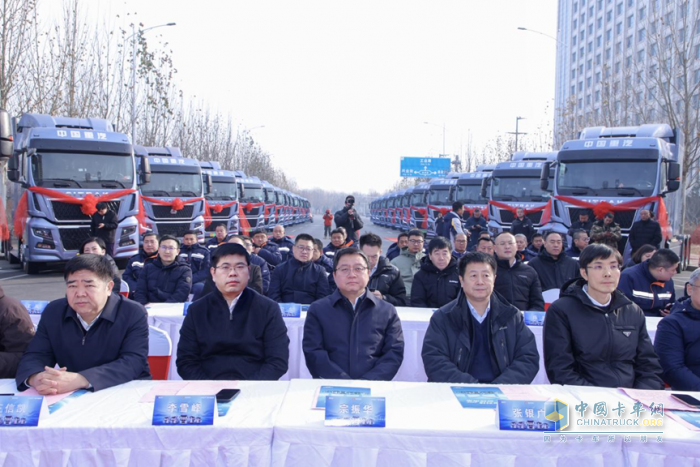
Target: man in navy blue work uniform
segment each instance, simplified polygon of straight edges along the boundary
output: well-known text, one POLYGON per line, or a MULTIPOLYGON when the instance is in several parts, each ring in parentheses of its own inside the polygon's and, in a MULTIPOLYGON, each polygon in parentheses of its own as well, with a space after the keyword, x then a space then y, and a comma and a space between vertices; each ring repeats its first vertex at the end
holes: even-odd
POLYGON ((166 235, 161 238, 158 257, 146 266, 139 279, 135 293, 135 300, 142 304, 167 302, 168 303, 181 303, 186 301, 190 293, 192 281, 192 271, 185 261, 179 258, 180 243, 177 238, 166 235))
POLYGON ((209 275, 210 255, 210 251, 197 243, 197 231, 191 230, 185 232, 179 257, 186 261, 192 271, 192 288, 191 293, 196 296, 201 292, 204 287, 204 283, 209 275))
POLYGON ((221 223, 215 227, 215 237, 211 238, 206 242, 205 246, 211 251, 217 248, 220 244, 226 243, 228 236, 227 228, 225 224, 221 223))
POLYGON ((269 242, 276 244, 278 246, 280 253, 282 257, 282 262, 287 261, 291 254, 294 243, 289 237, 285 235, 285 228, 280 223, 273 228, 272 237, 268 238, 269 242))
POLYGON ((680 259, 674 252, 668 249, 659 249, 650 259, 632 267, 627 268, 621 273, 618 289, 641 308, 646 316, 665 316, 669 314, 671 307, 675 301, 675 290, 673 277, 676 273, 680 259))
POLYGON ((67 263, 64 274, 66 285, 66 297, 51 302, 44 311, 35 336, 20 361, 16 376, 17 388, 21 391, 31 386, 44 396, 66 393, 79 389, 101 390, 137 379, 151 379, 148 364, 148 332, 147 314, 142 305, 111 292, 113 287, 111 262, 104 256, 87 254, 74 257, 67 263))
POLYGON ((261 229, 255 231, 253 234, 252 239, 254 247, 254 252, 266 261, 273 268, 282 262, 282 256, 277 245, 268 241, 267 232, 261 229))
POLYGON ((142 236, 142 245, 139 253, 130 258, 122 276, 122 280, 128 284, 130 292, 129 297, 133 299, 138 282, 138 279, 146 264, 147 264, 156 258, 158 253, 159 241, 158 235, 152 232, 148 232, 142 236))
POLYGON ((454 246, 454 244, 456 235, 465 233, 462 223, 463 221, 462 217, 464 212, 463 202, 457 201, 452 204, 452 210, 444 216, 444 225, 442 234, 438 232, 439 236, 447 237, 454 246))
POLYGON ((282 303, 290 303, 309 304, 328 295, 330 291, 327 274, 323 267, 313 262, 314 238, 307 234, 298 234, 295 239, 295 245, 293 249, 293 257, 276 267, 272 273, 268 296, 275 301, 282 303))
POLYGON ((337 253, 334 259, 334 276, 338 289, 331 295, 312 304, 309 308, 304 328, 303 349, 307 366, 313 378, 338 379, 391 380, 397 373, 403 360, 404 340, 400 321, 394 306, 368 292, 367 287, 369 280, 369 261, 365 254, 356 248, 345 248, 337 253))

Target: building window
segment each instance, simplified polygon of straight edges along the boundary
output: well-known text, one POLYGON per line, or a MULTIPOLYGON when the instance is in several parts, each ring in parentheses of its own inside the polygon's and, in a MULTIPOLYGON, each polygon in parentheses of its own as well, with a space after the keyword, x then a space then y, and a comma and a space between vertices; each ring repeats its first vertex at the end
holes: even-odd
POLYGON ((602 36, 598 35, 596 39, 596 46, 597 48, 601 47, 602 43, 602 36))
POLYGON ((658 52, 658 44, 656 43, 652 43, 650 51, 650 55, 653 57, 656 57, 658 52))
POLYGON ((572 29, 575 29, 573 30, 577 29, 577 19, 574 19, 573 21, 573 25, 572 29))
POLYGON ((634 4, 634 0, 628 0, 628 6, 633 6, 634 4))
POLYGON ((606 20, 607 22, 611 22, 612 20, 612 10, 609 10, 606 14, 606 20))
POLYGON ((577 35, 573 35, 572 40, 572 45, 575 46, 576 46, 577 42, 577 37, 578 37, 577 35))
POLYGON ((605 58, 606 60, 610 60, 611 58, 611 48, 608 47, 605 52, 605 58))
POLYGON ((588 29, 588 34, 589 36, 593 34, 593 24, 589 24, 588 29))
POLYGON ((573 52, 572 55, 572 62, 576 62, 576 52, 573 52))
POLYGON ((646 15, 646 6, 645 8, 644 6, 639 9, 638 16, 639 21, 641 21, 645 19, 646 15))
POLYGON ((618 74, 620 71, 620 61, 616 62, 614 66, 614 70, 615 74, 618 74))
POLYGON ((589 53, 592 52, 593 48, 593 44, 592 42, 588 42, 587 49, 587 50, 589 53))
POLYGON ((633 37, 631 34, 629 37, 628 35, 626 42, 626 46, 627 48, 631 48, 633 44, 633 37))
POLYGON ((571 85, 571 95, 575 94, 575 91, 576 89, 574 84, 572 87, 571 85))
POLYGON ((679 40, 682 42, 684 42, 686 38, 686 30, 685 28, 681 28, 679 31, 679 40))
POLYGON ((582 63, 579 67, 578 75, 582 75, 584 71, 584 66, 582 63))
POLYGON ((623 4, 621 3, 619 3, 616 8, 617 12, 618 15, 622 14, 623 10, 623 4))
POLYGON ((596 56, 595 64, 598 65, 602 64, 601 63, 601 55, 599 52, 596 56))
POLYGON ((619 41, 616 45, 616 53, 620 54, 622 51, 622 43, 620 42, 619 41))
POLYGON ((600 83, 601 81, 601 72, 596 72, 595 80, 596 84, 600 83))
POLYGON ((583 88, 583 83, 581 80, 578 84, 578 91, 581 92, 582 92, 583 88))
POLYGON ((612 37, 612 30, 610 29, 609 28, 606 32, 605 36, 606 42, 611 41, 612 37))
POLYGON ((591 87, 591 77, 587 77, 586 80, 586 87, 589 88, 591 87))
POLYGON ((638 34, 638 42, 642 42, 645 40, 646 34, 645 28, 643 28, 639 30, 637 36, 638 34))
POLYGON ((573 12, 577 12, 578 8, 578 4, 579 3, 575 2, 573 4, 573 12))
POLYGON ((644 62, 645 56, 645 49, 642 49, 637 52, 637 60, 639 64, 642 64, 644 62))
POLYGON ((603 22, 603 18, 602 17, 598 17, 596 24, 598 29, 602 29, 603 22))
POLYGON ((635 16, 631 15, 627 18, 627 26, 628 28, 632 28, 634 24, 634 17, 635 16))
POLYGON ((632 56, 630 55, 631 56, 627 56, 625 60, 625 64, 627 68, 630 68, 632 64, 632 56))
POLYGON ((590 59, 588 59, 586 63, 586 71, 590 71, 592 67, 592 60, 590 59))
POLYGON ((597 90, 595 92, 595 102, 599 102, 600 100, 600 92, 601 91, 597 90))
POLYGON ((616 28, 616 34, 621 34, 622 30, 622 23, 617 23, 616 28))

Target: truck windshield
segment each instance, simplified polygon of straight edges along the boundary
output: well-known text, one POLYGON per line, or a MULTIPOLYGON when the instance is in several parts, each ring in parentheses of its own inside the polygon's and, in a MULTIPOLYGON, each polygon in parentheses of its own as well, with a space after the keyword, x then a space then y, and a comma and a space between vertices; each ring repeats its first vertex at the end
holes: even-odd
POLYGON ((640 196, 644 197, 652 195, 655 190, 657 174, 657 162, 653 160, 635 161, 624 160, 626 161, 610 161, 560 162, 558 171, 557 184, 557 193, 563 195, 616 196, 640 196))
POLYGON ((266 203, 270 204, 275 203, 275 195, 273 191, 268 189, 264 190, 265 199, 265 203, 266 203))
POLYGON ((42 153, 31 155, 31 170, 34 183, 38 186, 53 188, 133 188, 134 176, 134 165, 133 158, 129 155, 76 154, 66 153, 42 153))
POLYGON ((438 190, 432 189, 428 193, 428 204, 433 205, 445 205, 449 204, 449 190, 446 186, 445 189, 438 190))
POLYGON ((211 200, 235 200, 237 193, 236 188, 236 184, 231 182, 213 181, 212 186, 212 190, 206 197, 206 199, 211 200))
POLYGON ((247 186, 243 187, 243 185, 239 183, 239 197, 241 201, 248 202, 263 202, 263 187, 255 187, 247 186), (243 188, 243 193, 241 193, 241 188, 243 188))
POLYGON ((456 200, 466 204, 482 204, 486 202, 486 199, 481 197, 481 185, 456 185, 456 200))
POLYGON ((176 197, 197 197, 202 196, 202 178, 200 173, 185 173, 163 172, 152 172, 150 182, 141 189, 142 193, 147 196, 176 197))
POLYGON ((491 198, 496 201, 546 201, 551 194, 540 189, 540 178, 528 177, 494 177, 492 181, 492 187, 491 198))
POLYGON ((409 203, 413 206, 426 206, 425 199, 424 201, 425 195, 424 197, 425 193, 415 193, 411 195, 411 203, 409 203))

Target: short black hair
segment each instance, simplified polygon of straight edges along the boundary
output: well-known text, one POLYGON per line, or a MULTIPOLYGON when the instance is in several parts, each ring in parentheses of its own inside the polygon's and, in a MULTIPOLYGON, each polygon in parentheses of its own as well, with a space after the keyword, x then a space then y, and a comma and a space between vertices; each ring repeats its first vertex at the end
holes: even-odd
POLYGON ((143 241, 148 237, 153 236, 157 238, 155 239, 159 242, 160 238, 155 232, 149 231, 151 232, 147 232, 142 235, 142 241, 143 241))
POLYGON ((418 236, 424 239, 425 238, 425 234, 420 230, 416 229, 411 229, 413 230, 408 231, 408 237, 418 236))
POLYGON ((585 230, 581 229, 576 229, 572 234, 572 239, 577 240, 575 239, 579 239, 584 235, 588 235, 588 234, 585 230))
POLYGON ((491 238, 491 236, 490 232, 486 231, 481 231, 479 235, 479 238, 491 238))
POLYGON ((453 201, 452 207, 453 211, 458 211, 463 208, 464 204, 463 202, 459 201, 455 201, 454 203, 453 201))
POLYGON ((408 232, 404 231, 400 233, 399 234, 397 237, 397 242, 403 237, 409 238, 408 237, 408 232))
POLYGON ((331 231, 331 236, 336 235, 334 234, 339 234, 344 236, 345 235, 343 231, 342 231, 337 228, 331 231))
POLYGON ((160 239, 160 243, 162 244, 163 242, 167 240, 171 240, 175 242, 177 244, 177 248, 180 249, 181 245, 180 240, 177 238, 173 236, 169 235, 163 235, 160 239))
POLYGON ((84 254, 80 255, 77 255, 67 262, 64 271, 64 280, 68 280, 69 276, 74 273, 85 270, 95 273, 100 279, 106 282, 113 280, 114 274, 112 263, 106 255, 104 256, 93 254, 84 254))
POLYGON ((482 237, 478 239, 477 244, 477 245, 482 242, 489 242, 493 244, 495 244, 494 240, 492 238, 488 237, 482 237))
POLYGON ((496 274, 497 270, 497 264, 494 256, 490 255, 480 252, 469 252, 460 258, 459 263, 459 276, 464 277, 468 264, 475 263, 486 264, 491 266, 493 273, 496 274))
POLYGON ((580 211, 578 215, 580 216, 578 217, 583 216, 589 216, 590 214, 591 213, 587 210, 584 210, 580 211))
POLYGON ((267 238, 267 234, 266 230, 262 229, 257 229, 252 233, 251 237, 253 237, 261 234, 266 236, 267 238))
POLYGON ((293 244, 297 245, 300 241, 307 241, 314 242, 314 238, 310 235, 306 233, 299 233, 295 238, 295 243, 293 244))
POLYGON ((317 248, 319 252, 322 252, 324 246, 323 242, 319 239, 318 238, 314 238, 314 244, 316 248, 317 248))
POLYGON ((195 230, 188 230, 184 232, 183 237, 187 235, 193 235, 197 236, 199 232, 195 230))
POLYGON ((632 255, 632 259, 636 265, 642 262, 641 259, 644 255, 650 252, 655 252, 658 248, 652 245, 648 244, 644 244, 632 255))
POLYGON ((223 227, 225 231, 228 231, 226 224, 222 223, 218 223, 215 227, 215 229, 220 228, 218 227, 223 227))
POLYGON ((587 246, 583 249, 579 257, 579 267, 582 269, 586 269, 589 264, 598 259, 607 259, 612 256, 617 260, 620 267, 623 265, 623 259, 619 252, 607 245, 598 243, 594 243, 587 246))
POLYGON ((240 255, 245 257, 248 265, 250 265, 250 255, 245 247, 239 244, 235 243, 226 243, 217 247, 214 251, 211 258, 211 266, 216 268, 221 257, 231 255, 240 255))
POLYGON ((452 250, 452 246, 450 242, 446 237, 438 236, 432 239, 431 239, 428 245, 428 252, 431 254, 434 250, 439 249, 447 249, 451 254, 452 250))
POLYGON ((655 268, 659 267, 668 268, 677 265, 680 261, 680 259, 676 253, 669 249, 658 249, 654 254, 649 260, 649 268, 655 268))
POLYGON ((545 240, 547 240, 550 236, 554 234, 559 235, 559 236, 562 241, 564 240, 564 236, 559 232, 557 231, 552 230, 545 232, 544 237, 545 240))
POLYGON ((370 232, 362 235, 359 240, 361 249, 364 245, 369 246, 377 247, 381 248, 382 244, 382 238, 375 234, 370 232))
POLYGON ((534 235, 533 233, 532 240, 534 240, 536 238, 541 237, 539 238, 544 238, 542 234, 540 233, 535 233, 534 235))
POLYGON ((346 247, 341 249, 334 255, 333 264, 333 269, 335 273, 339 262, 342 257, 348 255, 357 255, 361 256, 366 264, 367 268, 369 268, 369 261, 367 255, 359 249, 352 247, 346 247))
POLYGON ((606 213, 604 217, 609 218, 613 218, 614 220, 614 213, 610 212, 606 213))
POLYGON ((98 211, 104 209, 108 209, 109 206, 108 205, 106 202, 99 202, 96 204, 96 208, 98 211))
POLYGON ((88 244, 92 242, 95 242, 101 249, 106 250, 106 245, 103 239, 98 237, 87 237, 82 243, 78 251, 82 254, 84 253, 84 247, 88 244))

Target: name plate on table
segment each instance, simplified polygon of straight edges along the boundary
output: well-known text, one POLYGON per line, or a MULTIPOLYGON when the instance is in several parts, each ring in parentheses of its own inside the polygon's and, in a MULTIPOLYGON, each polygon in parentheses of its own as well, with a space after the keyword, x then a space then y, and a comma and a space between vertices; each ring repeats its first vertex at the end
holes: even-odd
POLYGON ((301 306, 301 311, 303 312, 307 312, 310 306, 309 304, 304 304, 302 305, 301 306))
POLYGON ((184 302, 183 305, 183 316, 186 316, 188 311, 188 309, 192 302, 184 302))
POLYGON ((381 397, 361 396, 357 397, 347 396, 329 396, 326 398, 325 417, 325 426, 336 427, 385 427, 386 419, 385 397, 381 397))
POLYGON ((497 406, 498 400, 504 397, 504 395, 500 389, 496 387, 470 387, 452 386, 451 388, 455 396, 462 406, 464 408, 476 408, 495 409, 497 406))
POLYGON ((21 300, 21 302, 25 307, 28 311, 29 314, 35 314, 39 315, 42 314, 46 306, 50 303, 49 301, 27 300, 21 300))
POLYGON ((533 326, 543 326, 545 318, 546 312, 542 311, 524 311, 524 320, 526 325, 533 326))
POLYGON ((281 311, 283 317, 294 318, 298 318, 301 316, 302 306, 301 304, 289 303, 279 303, 281 311))
POLYGON ((322 386, 318 389, 313 409, 325 409, 326 403, 326 398, 329 396, 353 396, 357 397, 362 396, 367 396, 371 395, 371 388, 351 387, 322 386))
POLYGON ((43 396, 0 396, 0 427, 34 426, 38 426, 43 400, 43 396))
POLYGON ((523 401, 505 400, 502 399, 498 401, 497 421, 500 430, 517 431, 556 431, 567 427, 569 422, 568 415, 568 406, 560 401, 556 400, 552 401, 523 401))
POLYGON ((216 409, 216 405, 215 396, 156 396, 154 406, 152 425, 157 426, 194 425, 213 425, 216 409))

